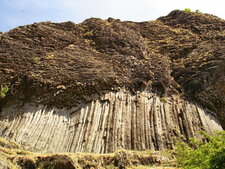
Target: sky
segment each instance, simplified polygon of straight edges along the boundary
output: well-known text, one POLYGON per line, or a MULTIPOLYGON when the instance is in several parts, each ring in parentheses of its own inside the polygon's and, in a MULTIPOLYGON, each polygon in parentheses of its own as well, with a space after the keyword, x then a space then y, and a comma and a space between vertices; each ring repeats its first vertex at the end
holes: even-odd
POLYGON ((225 19, 225 0, 184 0, 186 1, 178 0, 0 0, 0 32, 6 32, 18 26, 44 21, 59 22, 72 21, 76 23, 79 23, 89 18, 94 17, 105 19, 112 17, 117 19, 135 21, 145 21, 154 20, 161 16, 165 16, 166 15, 173 10, 178 9, 182 9, 189 8, 193 10, 199 10, 204 13, 208 13, 213 14, 221 18, 225 19))

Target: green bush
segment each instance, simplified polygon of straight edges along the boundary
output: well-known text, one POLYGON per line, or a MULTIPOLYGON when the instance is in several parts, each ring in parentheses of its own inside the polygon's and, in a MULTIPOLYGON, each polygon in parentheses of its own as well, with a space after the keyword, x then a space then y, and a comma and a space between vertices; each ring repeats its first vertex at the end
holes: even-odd
POLYGON ((4 98, 6 95, 9 89, 6 85, 2 85, 4 86, 1 86, 0 91, 0 98, 4 98))
POLYGON ((207 141, 203 143, 195 140, 196 139, 191 139, 191 146, 183 142, 180 142, 176 144, 175 150, 177 158, 178 163, 185 169, 220 169, 224 168, 225 169, 225 131, 219 131, 221 132, 216 132, 214 136, 210 136, 203 132, 201 132, 201 133, 207 141))
POLYGON ((186 8, 182 11, 191 12, 191 9, 190 8, 186 8))

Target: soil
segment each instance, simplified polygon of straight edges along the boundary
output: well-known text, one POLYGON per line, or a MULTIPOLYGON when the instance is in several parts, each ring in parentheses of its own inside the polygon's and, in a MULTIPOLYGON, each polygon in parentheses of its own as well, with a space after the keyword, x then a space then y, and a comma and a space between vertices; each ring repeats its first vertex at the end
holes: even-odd
POLYGON ((90 18, 79 24, 70 22, 60 23, 42 22, 18 27, 8 32, 0 34, 0 81, 1 91, 6 85, 9 89, 4 98, 2 97, 0 102, 0 106, 11 104, 31 102, 59 107, 71 107, 90 100, 90 95, 99 94, 107 90, 115 90, 124 87, 133 92, 140 90, 147 90, 156 93, 162 97, 166 97, 175 94, 183 95, 187 99, 196 101, 211 112, 218 116, 222 125, 225 125, 225 26, 224 20, 212 15, 194 12, 188 12, 176 10, 154 21, 142 22, 121 21, 117 19, 110 18, 106 20, 95 18, 90 18))

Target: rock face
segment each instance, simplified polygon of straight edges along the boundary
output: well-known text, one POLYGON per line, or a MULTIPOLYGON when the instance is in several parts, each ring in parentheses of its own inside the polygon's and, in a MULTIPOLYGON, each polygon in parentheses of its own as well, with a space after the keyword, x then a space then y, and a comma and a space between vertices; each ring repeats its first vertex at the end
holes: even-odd
POLYGON ((104 20, 93 18, 87 20, 80 24, 75 24, 71 22, 61 23, 42 22, 16 28, 0 35, 0 131, 0 135, 17 141, 23 144, 41 150, 67 152, 85 151, 101 153, 106 152, 112 152, 119 148, 134 149, 140 150, 145 149, 157 149, 172 148, 176 139, 181 138, 187 141, 189 137, 195 136, 199 130, 204 130, 209 133, 216 130, 221 130, 225 125, 225 21, 213 15, 175 10, 168 15, 160 18, 155 21, 137 23, 128 21, 124 22, 111 18, 104 20))
POLYGON ((94 100, 87 104, 71 109, 66 109, 48 108, 42 105, 36 106, 28 104, 18 107, 13 107, 4 108, 2 113, 3 117, 0 123, 0 135, 7 137, 29 147, 44 151, 53 152, 83 152, 106 153, 113 152, 119 149, 146 150, 146 149, 157 150, 162 150, 168 148, 172 148, 177 140, 180 139, 187 141, 189 137, 198 136, 198 131, 201 130, 211 133, 217 130, 223 130, 218 120, 198 105, 181 99, 177 97, 169 98, 167 100, 160 98, 155 94, 147 92, 138 92, 136 95, 124 90, 116 92, 106 92, 100 99, 94 100))

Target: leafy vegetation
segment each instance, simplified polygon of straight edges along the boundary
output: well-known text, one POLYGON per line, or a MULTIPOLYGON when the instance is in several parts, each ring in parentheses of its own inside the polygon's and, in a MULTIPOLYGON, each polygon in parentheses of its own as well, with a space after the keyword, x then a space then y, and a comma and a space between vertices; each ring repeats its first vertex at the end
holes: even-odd
POLYGON ((2 87, 1 85, 0 92, 0 98, 4 98, 6 95, 9 89, 8 86, 4 85, 2 87))
POLYGON ((185 8, 184 11, 189 12, 193 11, 189 8, 185 8))
POLYGON ((166 103, 168 98, 166 97, 162 97, 161 99, 160 97, 160 101, 166 103))
POLYGON ((178 143, 175 149, 178 163, 185 169, 220 169, 225 168, 225 131, 216 132, 214 136, 210 136, 206 134, 207 133, 201 131, 200 133, 203 135, 205 142, 200 142, 194 139, 191 140, 191 145, 193 146, 189 146, 188 144, 181 142, 178 143))
MULTIPOLYGON (((183 9, 183 11, 188 12, 193 12, 192 9, 188 8, 184 8, 186 9, 183 9)), ((201 13, 199 9, 195 9, 197 10, 194 10, 194 12, 199 13, 201 13)))

